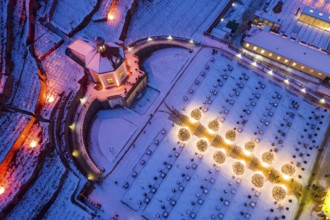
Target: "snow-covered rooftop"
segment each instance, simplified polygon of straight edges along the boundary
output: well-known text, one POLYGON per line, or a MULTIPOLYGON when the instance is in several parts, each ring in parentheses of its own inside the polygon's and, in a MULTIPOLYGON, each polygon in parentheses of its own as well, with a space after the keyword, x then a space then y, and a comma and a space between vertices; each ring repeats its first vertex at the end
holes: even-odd
POLYGON ((320 71, 329 75, 330 65, 330 56, 320 51, 298 43, 269 32, 263 31, 258 31, 251 35, 247 36, 244 41, 260 47, 273 52, 277 54, 305 65, 311 68, 316 69, 320 71))
POLYGON ((95 49, 95 48, 86 41, 79 39, 76 40, 68 46, 68 48, 75 51, 83 56, 85 56, 89 53, 95 49))
POLYGON ((269 21, 271 21, 275 23, 282 23, 282 20, 279 18, 277 18, 273 16, 270 14, 266 13, 263 11, 258 11, 254 14, 257 16, 265 19, 269 21))
POLYGON ((85 58, 85 64, 87 68, 97 73, 104 73, 114 71, 122 62, 124 58, 124 51, 121 45, 117 43, 111 42, 103 42, 105 48, 103 52, 99 51, 96 45, 89 41, 85 40, 78 39, 71 43, 68 48, 76 53, 80 54, 81 56, 85 58))

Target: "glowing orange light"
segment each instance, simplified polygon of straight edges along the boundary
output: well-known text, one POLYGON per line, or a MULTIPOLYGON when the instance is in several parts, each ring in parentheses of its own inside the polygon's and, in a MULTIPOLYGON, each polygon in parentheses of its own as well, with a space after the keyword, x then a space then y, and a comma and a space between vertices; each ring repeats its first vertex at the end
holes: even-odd
POLYGON ((110 11, 107 16, 108 20, 110 20, 110 21, 114 20, 114 16, 110 11))
POLYGON ((55 100, 55 96, 53 95, 49 95, 47 99, 48 104, 49 103, 53 103, 55 100))
POLYGON ((33 148, 35 148, 38 144, 39 143, 35 140, 32 140, 30 143, 30 147, 33 148))
POLYGON ((0 187, 0 195, 1 195, 5 192, 5 188, 1 186, 0 187))

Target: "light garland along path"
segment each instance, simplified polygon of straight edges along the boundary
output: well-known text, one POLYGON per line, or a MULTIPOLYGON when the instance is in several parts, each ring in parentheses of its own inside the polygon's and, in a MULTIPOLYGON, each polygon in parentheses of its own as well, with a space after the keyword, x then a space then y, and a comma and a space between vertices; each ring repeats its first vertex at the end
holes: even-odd
POLYGON ((245 153, 243 149, 236 145, 226 142, 225 139, 215 132, 211 131, 206 127, 199 122, 198 121, 194 122, 187 116, 183 114, 177 110, 171 110, 171 114, 170 118, 173 122, 182 127, 189 129, 190 133, 200 138, 205 138, 209 142, 211 146, 225 151, 226 155, 235 159, 240 160, 245 162, 247 168, 255 172, 260 172, 264 175, 265 179, 271 182, 271 183, 284 185, 287 189, 287 193, 295 196, 298 198, 300 197, 302 188, 302 184, 292 178, 288 178, 272 167, 264 164, 255 156, 251 153, 245 153))

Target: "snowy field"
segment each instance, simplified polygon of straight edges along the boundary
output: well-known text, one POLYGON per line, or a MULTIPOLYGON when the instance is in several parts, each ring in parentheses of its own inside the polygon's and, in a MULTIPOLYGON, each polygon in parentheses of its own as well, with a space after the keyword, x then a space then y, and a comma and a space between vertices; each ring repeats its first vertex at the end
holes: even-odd
POLYGON ((63 32, 68 35, 69 34, 81 23, 82 23, 85 18, 88 14, 92 12, 92 11, 96 5, 97 1, 95 0, 88 0, 80 2, 77 5, 77 2, 69 0, 58 0, 56 6, 54 13, 50 21, 54 26, 63 32))
POLYGON ((141 1, 136 11, 133 16, 128 32, 128 38, 125 44, 129 44, 139 39, 151 36, 163 36, 172 35, 189 39, 193 38, 193 39, 198 41, 204 32, 212 23, 220 13, 229 1, 227 0, 211 0, 203 2, 203 3, 198 0, 182 0, 178 5, 176 1, 169 1, 155 0, 153 1, 141 1))
POLYGON ((330 34, 329 32, 311 26, 298 21, 300 14, 296 15, 295 14, 300 7, 300 13, 306 5, 307 6, 326 12, 324 13, 330 13, 330 1, 328 0, 323 1, 315 0, 297 0, 285 1, 281 13, 275 14, 272 9, 278 2, 274 0, 272 0, 267 8, 267 15, 273 17, 282 21, 280 32, 287 35, 289 37, 293 37, 298 41, 302 41, 310 44, 318 48, 329 50, 330 34))
MULTIPOLYGON (((195 147, 199 137, 193 136, 185 143, 179 142, 177 136, 180 127, 169 120, 169 112, 165 104, 190 116, 190 111, 199 107, 203 110, 202 124, 206 126, 208 122, 215 118, 221 121, 219 135, 224 136, 226 131, 234 128, 237 132, 236 145, 243 147, 245 142, 253 140, 257 143, 253 155, 260 159, 263 152, 274 152, 275 158, 272 167, 280 171, 283 164, 292 163, 296 168, 294 179, 305 185, 325 131, 329 123, 329 113, 323 108, 304 101, 303 97, 290 91, 262 76, 257 75, 253 70, 241 67, 237 62, 224 57, 219 53, 212 56, 212 50, 207 48, 199 51, 163 102, 156 102, 155 105, 161 104, 159 108, 134 142, 131 148, 114 171, 90 196, 93 201, 103 204, 106 218, 116 214, 127 219, 165 219, 263 219, 276 217, 290 219, 298 206, 296 197, 290 194, 279 203, 272 198, 273 183, 266 181, 262 188, 255 188, 251 182, 252 171, 247 168, 243 175, 235 175, 232 170, 232 165, 236 160, 228 156, 224 164, 217 164, 212 157, 216 148, 209 146, 205 152, 201 152, 195 147), (105 195, 113 196, 111 203, 105 195)), ((146 61, 147 65, 151 65, 158 59, 156 54, 146 61)), ((154 105, 148 113, 153 113, 154 105)), ((147 74, 158 74, 152 71, 147 74)))

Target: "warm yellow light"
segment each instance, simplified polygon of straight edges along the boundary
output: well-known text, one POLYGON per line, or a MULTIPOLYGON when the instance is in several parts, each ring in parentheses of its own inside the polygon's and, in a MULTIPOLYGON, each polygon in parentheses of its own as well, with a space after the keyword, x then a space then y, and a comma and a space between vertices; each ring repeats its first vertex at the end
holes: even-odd
POLYGON ((133 48, 131 47, 127 47, 128 52, 131 52, 133 48))
POLYGON ((32 140, 29 145, 31 148, 35 148, 38 144, 39 143, 35 140, 32 140))
POLYGON ((323 97, 321 100, 320 98, 320 103, 323 104, 325 104, 325 99, 323 97))
POLYGON ((265 51, 263 50, 261 50, 262 55, 265 51))
POLYGON ((74 123, 70 125, 69 127, 73 132, 75 130, 76 126, 76 124, 74 123))
POLYGON ((252 154, 252 153, 244 149, 243 148, 243 153, 248 156, 252 154))
POLYGON ((291 178, 287 175, 283 174, 282 175, 285 180, 289 180, 291 178))
POLYGON ((93 181, 95 179, 94 175, 90 173, 90 175, 89 173, 87 178, 89 179, 87 180, 93 181))
POLYGON ((226 144, 231 145, 232 143, 233 142, 227 139, 225 137, 224 140, 226 144))
POLYGON ((257 50, 257 47, 255 46, 254 45, 253 50, 257 50))
POLYGON ((273 54, 271 53, 269 53, 270 58, 273 54))
POLYGON ((167 38, 169 40, 173 40, 173 38, 170 34, 167 38))
POLYGON ((296 63, 293 63, 292 66, 296 66, 296 63))
POLYGON ((211 129, 207 128, 207 130, 210 134, 214 134, 215 132, 211 129))
POLYGON ((148 37, 147 41, 151 41, 154 40, 150 37, 148 37))
POLYGON ((189 117, 191 118, 189 118, 192 123, 194 123, 199 122, 193 118, 189 117))
POLYGON ((78 157, 79 155, 79 151, 77 150, 73 150, 72 154, 74 157, 78 157))
POLYGON ((195 43, 194 42, 192 39, 188 42, 191 44, 195 43))
POLYGON ((53 103, 55 100, 55 96, 53 95, 49 95, 47 98, 47 102, 49 103, 53 103))
POLYGON ((119 87, 120 85, 120 83, 116 77, 115 82, 116 80, 116 86, 119 87))
POLYGON ((330 216, 330 191, 329 188, 325 197, 324 204, 323 202, 322 210, 326 216, 327 215, 329 218, 330 216))
POLYGON ((266 162, 261 161, 262 166, 267 167, 269 167, 269 164, 265 163, 266 162))
POLYGON ((6 189, 2 186, 0 186, 0 195, 4 194, 5 190, 6 189))
POLYGON ((248 43, 246 43, 245 46, 248 47, 251 45, 248 43))
POLYGON ((108 13, 108 14, 107 16, 108 20, 112 21, 110 20, 114 20, 114 15, 112 13, 108 13))

